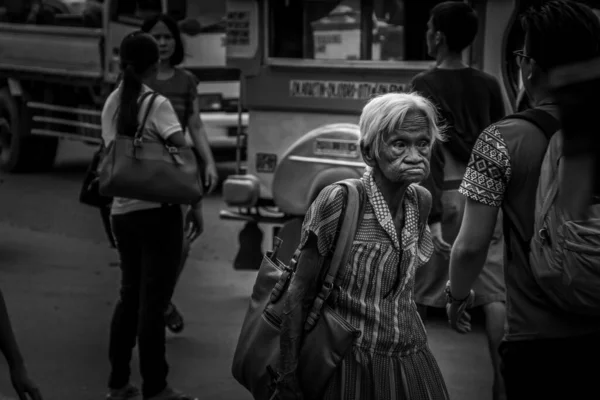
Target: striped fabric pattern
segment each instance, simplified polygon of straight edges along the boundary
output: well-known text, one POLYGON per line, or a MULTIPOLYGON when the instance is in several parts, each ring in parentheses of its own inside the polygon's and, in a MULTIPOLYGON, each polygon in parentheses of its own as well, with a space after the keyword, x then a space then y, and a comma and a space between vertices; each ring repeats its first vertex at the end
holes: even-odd
MULTIPOLYGON (((326 393, 324 400, 381 399, 435 400, 449 398, 443 378, 436 362, 428 347, 426 331, 420 319, 413 298, 415 269, 426 263, 433 253, 433 246, 428 228, 420 230, 416 189, 411 185, 407 191, 404 201, 405 224, 399 239, 388 207, 372 176, 372 171, 367 171, 362 178, 368 197, 363 220, 357 231, 348 265, 340 271, 336 283, 338 287, 336 311, 363 333, 355 342, 352 351, 346 357, 326 393)), ((344 195, 340 186, 332 185, 322 191, 305 218, 303 229, 303 242, 311 230, 319 239, 319 249, 322 254, 331 254, 339 219, 343 211, 344 195)))

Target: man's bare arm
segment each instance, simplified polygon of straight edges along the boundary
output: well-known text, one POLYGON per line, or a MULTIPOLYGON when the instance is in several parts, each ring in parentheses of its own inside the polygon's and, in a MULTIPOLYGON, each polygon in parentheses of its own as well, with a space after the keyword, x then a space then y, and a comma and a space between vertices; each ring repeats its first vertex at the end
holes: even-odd
POLYGON ((453 297, 457 299, 466 298, 470 291, 473 284, 481 272, 483 268, 487 255, 488 249, 492 238, 497 220, 499 208, 489 206, 467 198, 464 214, 459 234, 453 246, 450 261, 450 270, 451 292, 453 297))

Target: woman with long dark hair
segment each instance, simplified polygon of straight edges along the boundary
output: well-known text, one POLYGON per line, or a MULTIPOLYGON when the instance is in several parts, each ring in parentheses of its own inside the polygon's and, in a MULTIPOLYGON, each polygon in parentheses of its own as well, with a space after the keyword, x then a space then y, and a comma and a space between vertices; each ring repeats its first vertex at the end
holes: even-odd
MULTIPOLYGON (((218 180, 217 170, 204 127, 200 117, 200 107, 197 97, 197 78, 190 72, 177 66, 183 62, 184 56, 184 48, 180 30, 175 20, 165 14, 158 14, 146 20, 143 24, 141 30, 152 35, 158 43, 160 60, 157 74, 147 81, 148 86, 168 98, 173 105, 189 144, 193 145, 205 166, 205 172, 203 178, 208 193, 212 192, 216 187, 218 180)), ((171 302, 166 310, 165 317, 167 327, 173 332, 177 333, 182 331, 184 326, 184 320, 177 308, 171 302)), ((183 258, 178 273, 178 279, 185 264, 191 243, 185 242, 183 252, 183 258)))
MULTIPOLYGON (((133 349, 137 340, 141 375, 143 380, 142 391, 144 400, 191 400, 192 398, 176 391, 167 384, 168 366, 166 359, 164 314, 172 295, 180 262, 184 234, 182 210, 179 205, 167 205, 116 197, 113 201, 111 212, 112 226, 120 256, 122 273, 120 294, 111 323, 109 353, 111 367, 108 400, 127 400, 139 396, 139 390, 130 383, 130 364, 133 349)), ((145 132, 150 140, 160 138, 177 147, 187 146, 181 126, 170 101, 161 95, 151 104, 150 88, 142 83, 157 74, 159 55, 158 45, 153 37, 142 32, 134 32, 123 39, 120 48, 122 79, 117 89, 109 95, 102 112, 102 136, 107 147, 117 135, 133 136, 137 130, 143 116, 149 108, 145 132)), ((200 208, 192 207, 191 217, 197 231, 201 223, 200 208)))

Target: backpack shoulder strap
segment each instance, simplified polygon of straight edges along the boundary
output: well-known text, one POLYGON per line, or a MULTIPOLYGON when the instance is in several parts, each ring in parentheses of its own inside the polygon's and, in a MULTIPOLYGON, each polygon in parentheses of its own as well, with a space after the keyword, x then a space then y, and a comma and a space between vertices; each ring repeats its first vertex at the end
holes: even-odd
POLYGON ((347 197, 345 214, 336 243, 334 252, 324 284, 333 283, 338 274, 339 269, 345 267, 356 232, 364 211, 364 205, 362 199, 362 191, 363 193, 362 182, 358 179, 346 179, 337 183, 346 187, 347 191, 347 197))
POLYGON ((504 118, 505 120, 512 119, 520 119, 525 120, 533 124, 540 129, 549 142, 554 133, 561 129, 561 124, 559 120, 546 111, 536 108, 531 108, 518 113, 510 115, 504 118))
POLYGON ((345 187, 347 193, 345 210, 343 214, 343 218, 336 242, 335 249, 324 280, 305 321, 305 330, 311 330, 315 325, 320 315, 323 306, 333 292, 334 287, 334 283, 340 269, 344 267, 347 263, 351 252, 351 247, 359 224, 364 214, 365 204, 364 198, 366 193, 359 179, 348 179, 336 183, 345 187))
POLYGON ((431 212, 432 202, 432 196, 430 192, 425 187, 418 185, 414 185, 416 192, 418 201, 419 213, 419 228, 421 229, 427 224, 429 213, 431 212))
MULTIPOLYGON (((553 135, 561 129, 561 122, 549 113, 543 110, 536 108, 531 108, 515 114, 510 115, 504 118, 504 120, 513 119, 520 119, 525 120, 533 124, 539 129, 540 129, 548 141, 549 142, 553 135)), ((505 238, 505 245, 507 252, 507 257, 511 260, 513 256, 510 236, 513 234, 523 249, 528 253, 530 246, 529 241, 525 240, 516 228, 514 223, 509 216, 509 214, 505 212, 503 218, 503 230, 505 238)))

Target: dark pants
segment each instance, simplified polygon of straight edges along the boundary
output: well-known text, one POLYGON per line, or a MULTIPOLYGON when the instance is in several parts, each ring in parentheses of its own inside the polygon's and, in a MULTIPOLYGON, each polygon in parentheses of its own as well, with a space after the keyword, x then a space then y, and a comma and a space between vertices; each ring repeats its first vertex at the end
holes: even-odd
POLYGON ((139 352, 140 370, 143 381, 142 390, 144 397, 150 397, 162 391, 167 385, 168 366, 165 355, 165 331, 164 312, 172 296, 182 253, 183 225, 181 209, 178 205, 148 210, 138 211, 112 217, 112 225, 120 254, 122 275, 120 298, 116 306, 111 326, 109 354, 112 369, 108 386, 113 389, 121 388, 129 382, 132 351, 137 339, 139 352))
POLYGON ((524 341, 504 342, 500 345, 501 363, 501 368, 505 383, 506 391, 508 400, 530 400, 537 399, 550 400, 587 399, 598 398, 598 379, 600 379, 600 334, 586 336, 560 339, 548 339, 524 341))

